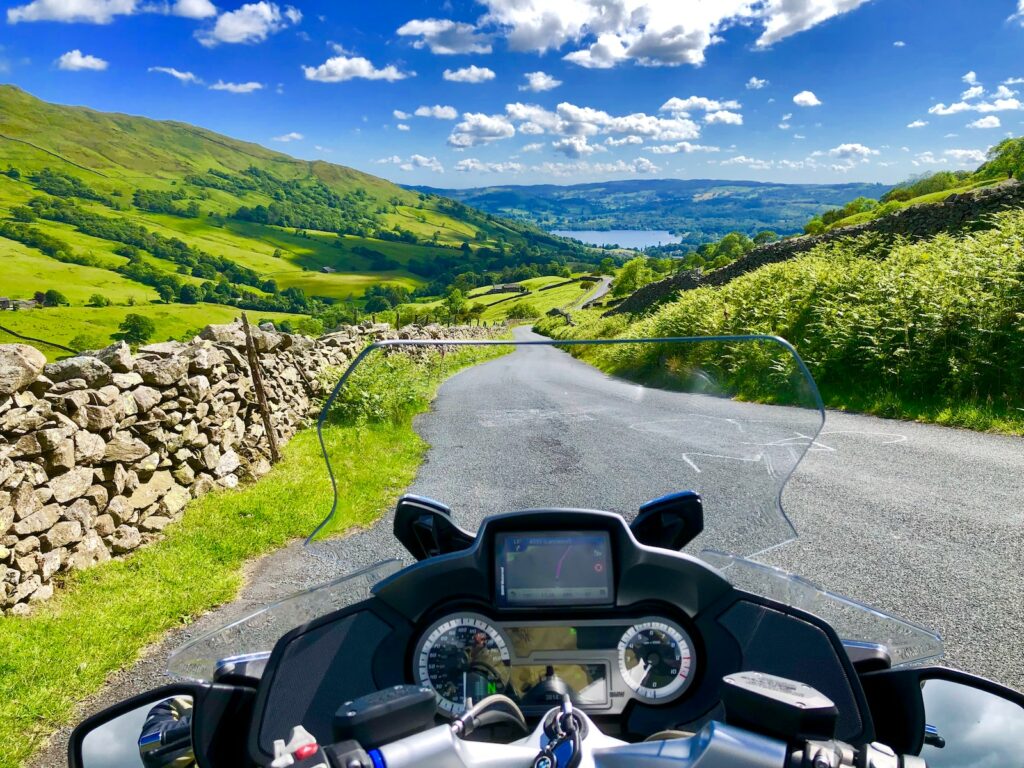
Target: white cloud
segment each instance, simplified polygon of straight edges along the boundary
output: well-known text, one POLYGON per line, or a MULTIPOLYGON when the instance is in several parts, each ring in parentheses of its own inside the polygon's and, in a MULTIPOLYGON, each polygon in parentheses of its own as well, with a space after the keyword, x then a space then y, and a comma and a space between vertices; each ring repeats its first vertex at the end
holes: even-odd
POLYGON ((328 59, 322 64, 316 67, 308 66, 302 67, 306 80, 331 83, 342 82, 354 79, 381 80, 392 82, 415 76, 415 72, 403 72, 393 65, 387 65, 382 68, 378 69, 367 58, 339 55, 328 59))
POLYGON ((603 148, 589 144, 586 136, 568 136, 552 143, 552 148, 557 152, 571 158, 578 158, 586 156, 598 151, 603 148))
POLYGON ((563 57, 572 63, 591 68, 609 68, 629 60, 647 66, 701 65, 704 61, 706 48, 724 39, 723 32, 737 25, 759 24, 763 30, 757 45, 764 47, 857 7, 866 0, 720 0, 684 3, 677 0, 560 0, 557 4, 546 0, 480 0, 488 8, 480 24, 493 28, 506 37, 510 50, 542 52, 561 49, 568 43, 574 48, 563 57))
POLYGON ((578 176, 586 174, 618 174, 622 173, 637 174, 646 174, 658 172, 661 168, 646 158, 641 157, 630 161, 618 160, 613 162, 599 163, 592 163, 584 160, 572 162, 546 162, 539 165, 532 166, 532 170, 545 174, 560 176, 578 176))
POLYGON ((967 125, 968 128, 982 129, 1001 128, 1001 121, 996 115, 988 115, 972 122, 967 125))
POLYGON ((1009 78, 1002 83, 1005 85, 1009 85, 1024 84, 1024 77, 1015 77, 1013 78, 1009 78))
POLYGON ((541 142, 535 142, 527 144, 522 147, 521 152, 527 153, 532 152, 539 151, 543 149, 545 145, 541 142))
POLYGON ((946 158, 938 157, 932 151, 928 151, 917 154, 914 160, 912 160, 912 164, 916 166, 925 165, 932 165, 947 164, 948 160, 946 158))
POLYGON ((781 122, 777 125, 780 130, 787 131, 791 128, 790 124, 786 122, 781 122))
POLYGON ((1024 0, 1018 0, 1017 11, 1009 17, 1008 17, 1007 21, 1016 21, 1020 22, 1023 27, 1024 25, 1024 0))
POLYGON ((301 21, 302 15, 298 9, 292 6, 279 7, 276 3, 265 0, 259 2, 246 4, 233 11, 221 14, 211 28, 198 31, 196 36, 200 43, 207 47, 213 47, 220 43, 239 44, 251 44, 263 42, 269 36, 301 21))
POLYGON ((458 111, 454 107, 438 105, 428 106, 424 105, 417 108, 414 114, 420 117, 430 117, 438 119, 449 120, 457 119, 458 115, 458 111))
POLYGON ((552 90, 563 83, 550 75, 542 71, 524 73, 527 82, 525 85, 518 86, 520 91, 542 92, 552 90))
POLYGON ((705 115, 705 122, 709 124, 743 125, 743 117, 740 113, 724 110, 718 110, 720 111, 710 112, 705 115))
POLYGON ((206 19, 217 15, 217 10, 214 4, 209 0, 176 0, 169 10, 170 14, 179 17, 194 19, 206 19))
POLYGON ((745 86, 748 90, 758 90, 766 87, 770 82, 766 79, 762 79, 752 76, 747 82, 745 86))
POLYGON ((1000 84, 992 94, 993 98, 1000 99, 1008 99, 1012 98, 1018 94, 1018 92, 1007 87, 1007 84, 1000 84))
POLYGON ((412 44, 417 49, 428 47, 432 53, 442 55, 477 53, 485 54, 491 52, 492 48, 488 37, 480 35, 472 24, 445 19, 430 18, 423 20, 411 20, 397 29, 397 35, 415 37, 419 38, 412 44))
POLYGON ((666 144, 649 147, 647 151, 657 154, 674 154, 682 152, 687 154, 697 152, 719 152, 720 150, 718 146, 700 145, 684 141, 673 144, 666 144))
POLYGON ((444 168, 440 161, 434 156, 429 157, 419 154, 412 154, 408 161, 400 164, 399 166, 402 170, 409 171, 417 169, 424 169, 439 173, 444 173, 444 168))
POLYGON ((506 115, 515 123, 520 132, 529 135, 553 134, 564 136, 593 136, 599 134, 627 134, 664 142, 698 138, 701 129, 693 120, 679 116, 664 118, 639 112, 617 117, 602 110, 561 102, 553 112, 535 104, 512 103, 506 105, 506 115))
POLYGON ((724 166, 733 165, 743 165, 755 170, 766 170, 772 168, 772 162, 753 158, 741 154, 728 159, 721 161, 720 165, 724 166))
POLYGON ((928 109, 929 113, 943 116, 956 114, 969 111, 976 111, 982 113, 1019 110, 1024 109, 1024 105, 1016 98, 998 98, 988 101, 977 101, 969 103, 965 101, 956 102, 949 105, 940 102, 928 109))
POLYGON ((406 120, 413 116, 409 113, 396 109, 393 111, 393 115, 396 119, 401 120, 406 120))
POLYGON ((829 19, 855 9, 868 0, 766 0, 764 11, 766 17, 764 33, 757 40, 758 47, 766 47, 794 34, 807 30, 829 19))
POLYGON ((972 70, 968 72, 961 78, 962 82, 972 86, 977 85, 978 83, 976 72, 972 70))
POLYGON ((693 111, 715 112, 725 110, 735 110, 741 108, 741 104, 734 100, 721 101, 699 96, 691 96, 683 99, 672 97, 660 107, 659 111, 672 113, 678 115, 687 115, 693 111))
POLYGON ((893 42, 893 46, 898 48, 902 48, 906 46, 905 42, 901 40, 898 40, 893 42))
POLYGON ((210 90, 225 91, 236 94, 248 94, 256 91, 261 90, 265 87, 262 83, 251 81, 241 83, 227 82, 220 80, 210 86, 210 90))
POLYGON ((802 107, 811 107, 820 106, 822 103, 812 91, 805 90, 796 94, 793 98, 793 103, 802 107))
POLYGON ((628 135, 621 138, 608 137, 604 143, 609 146, 616 147, 630 145, 638 145, 643 144, 644 140, 643 137, 635 135, 628 135))
POLYGON ((396 125, 397 130, 404 132, 410 131, 411 129, 409 125, 404 123, 400 123, 396 125))
POLYGON ((859 143, 843 143, 827 151, 828 156, 843 160, 867 162, 871 156, 879 155, 879 151, 868 147, 859 143))
POLYGON ((912 129, 921 128, 927 126, 929 123, 926 121, 918 119, 908 123, 906 127, 912 129))
POLYGON ((986 158, 986 153, 981 150, 959 149, 948 149, 943 152, 944 155, 953 159, 957 164, 964 165, 977 165, 983 163, 986 158))
POLYGON ((14 24, 21 22, 52 21, 71 23, 83 23, 108 24, 117 16, 134 14, 137 9, 136 0, 34 0, 28 4, 7 9, 7 23, 14 24))
POLYGON ((63 54, 55 62, 59 69, 67 71, 105 71, 109 66, 108 62, 95 56, 84 54, 78 49, 74 49, 63 54))
POLYGON ((457 162, 455 166, 455 170, 461 172, 509 173, 517 173, 523 170, 523 165, 517 162, 484 162, 474 158, 467 158, 457 162))
POLYGON ((280 136, 274 137, 273 140, 279 142, 286 143, 294 141, 300 141, 304 139, 304 135, 298 132, 293 131, 280 136))
POLYGON ((172 67, 153 66, 146 71, 166 74, 176 79, 184 84, 202 84, 202 80, 190 71, 181 71, 172 67))
POLYGON ((504 115, 489 115, 481 113, 464 113, 463 121, 457 124, 448 138, 448 145, 457 148, 467 148, 499 140, 511 138, 516 132, 514 125, 504 115))
POLYGON ((980 84, 969 88, 962 92, 961 97, 962 100, 967 100, 980 97, 985 93, 984 89, 980 84))
POLYGON ((495 79, 496 75, 491 69, 474 65, 455 70, 445 69, 443 75, 443 79, 447 81, 463 83, 478 84, 495 79))

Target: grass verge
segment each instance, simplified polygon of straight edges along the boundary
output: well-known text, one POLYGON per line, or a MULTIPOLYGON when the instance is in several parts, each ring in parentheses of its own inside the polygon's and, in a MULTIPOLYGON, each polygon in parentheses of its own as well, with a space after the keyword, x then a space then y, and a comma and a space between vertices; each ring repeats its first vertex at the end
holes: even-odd
MULTIPOLYGON (((100 688, 111 673, 132 663, 143 649, 168 631, 235 597, 241 585, 242 564, 309 533, 330 508, 330 491, 314 430, 300 432, 284 449, 283 461, 259 482, 237 490, 211 494, 191 504, 182 519, 168 527, 164 539, 129 556, 83 572, 68 574, 56 597, 28 617, 0 617, 0 767, 13 768, 28 759, 54 729, 74 719, 76 703, 100 688)), ((325 428, 325 437, 339 481, 340 503, 327 534, 370 524, 389 508, 413 479, 427 447, 412 428, 412 416, 426 409, 441 381, 463 367, 500 354, 501 348, 467 348, 443 357, 431 356, 417 364, 395 363, 400 375, 419 374, 414 397, 381 398, 400 405, 381 412, 348 409, 325 428)), ((381 387, 387 375, 377 371, 374 378, 381 387)))

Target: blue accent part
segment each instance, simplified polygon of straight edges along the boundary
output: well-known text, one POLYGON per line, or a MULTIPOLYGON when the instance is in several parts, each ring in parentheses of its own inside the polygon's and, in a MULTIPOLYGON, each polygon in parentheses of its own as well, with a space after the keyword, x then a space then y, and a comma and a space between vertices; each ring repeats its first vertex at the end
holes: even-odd
POLYGON ((386 768, 386 761, 380 751, 376 749, 368 750, 368 755, 372 762, 374 768, 386 768))

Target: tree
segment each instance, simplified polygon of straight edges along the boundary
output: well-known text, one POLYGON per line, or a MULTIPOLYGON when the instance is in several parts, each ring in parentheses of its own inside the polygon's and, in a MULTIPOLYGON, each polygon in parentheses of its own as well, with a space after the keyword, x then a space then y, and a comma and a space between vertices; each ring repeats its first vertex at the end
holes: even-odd
POLYGON ((520 300, 511 304, 506 311, 506 318, 514 320, 519 319, 534 319, 540 316, 540 311, 529 302, 524 300, 520 300))
POLYGON ((90 350, 96 350, 104 347, 108 344, 101 337, 92 335, 87 333, 83 333, 77 335, 69 341, 69 346, 73 349, 80 352, 90 350))
POLYGON ((988 176, 1005 175, 1009 178, 1015 177, 1024 181, 1024 137, 1020 138, 1008 138, 991 148, 987 153, 988 160, 978 171, 988 176))
POLYGON ((324 324, 322 320, 311 317, 303 317, 293 323, 292 326, 295 333, 314 337, 318 337, 322 335, 324 331, 324 324))
POLYGON ((94 307, 106 307, 111 305, 111 300, 104 295, 96 293, 91 295, 88 302, 88 305, 94 307))
POLYGON ((753 243, 758 246, 778 241, 780 236, 775 231, 769 230, 763 230, 765 231, 758 232, 753 239, 753 243))
POLYGON ((197 304, 203 299, 203 291, 199 286, 192 284, 186 284, 181 287, 179 294, 179 299, 182 303, 191 304, 197 304))
POLYGON ((616 264, 614 259, 610 257, 605 257, 600 261, 599 268, 600 272, 606 275, 611 274, 614 272, 616 264))
POLYGON ((805 234, 812 235, 821 234, 825 229, 825 225, 821 218, 821 217, 816 216, 809 221, 804 227, 805 234))
POLYGON ((626 262, 614 280, 612 292, 614 297, 621 297, 631 294, 654 279, 654 272, 648 265, 645 257, 638 257, 626 262))
POLYGON ((159 283, 155 288, 161 300, 166 303, 169 303, 173 301, 175 297, 175 290, 169 283, 159 283))
POLYGON ((44 305, 53 307, 63 305, 69 305, 68 299, 60 292, 54 289, 49 289, 44 294, 44 305))
POLYGON ((452 321, 457 321, 462 318, 467 305, 467 301, 462 291, 453 288, 445 298, 445 307, 452 321))
POLYGON ((15 206, 11 208, 11 215, 14 220, 29 223, 35 221, 37 217, 34 211, 30 208, 26 206, 15 206))
POLYGON ((377 295, 378 296, 373 296, 365 303, 365 311, 371 313, 384 312, 392 307, 384 297, 377 295))
POLYGON ((125 318, 119 326, 122 338, 129 343, 134 345, 143 344, 150 340, 156 331, 155 323, 149 318, 138 314, 130 313, 125 318))

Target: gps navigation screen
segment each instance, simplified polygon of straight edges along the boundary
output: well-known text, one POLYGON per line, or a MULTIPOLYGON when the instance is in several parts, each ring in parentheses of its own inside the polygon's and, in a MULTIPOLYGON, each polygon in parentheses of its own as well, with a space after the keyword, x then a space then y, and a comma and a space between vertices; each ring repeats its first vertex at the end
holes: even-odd
POLYGON ((566 605, 598 605, 612 603, 612 580, 609 535, 605 532, 498 533, 495 540, 496 588, 498 605, 508 607, 566 605))

